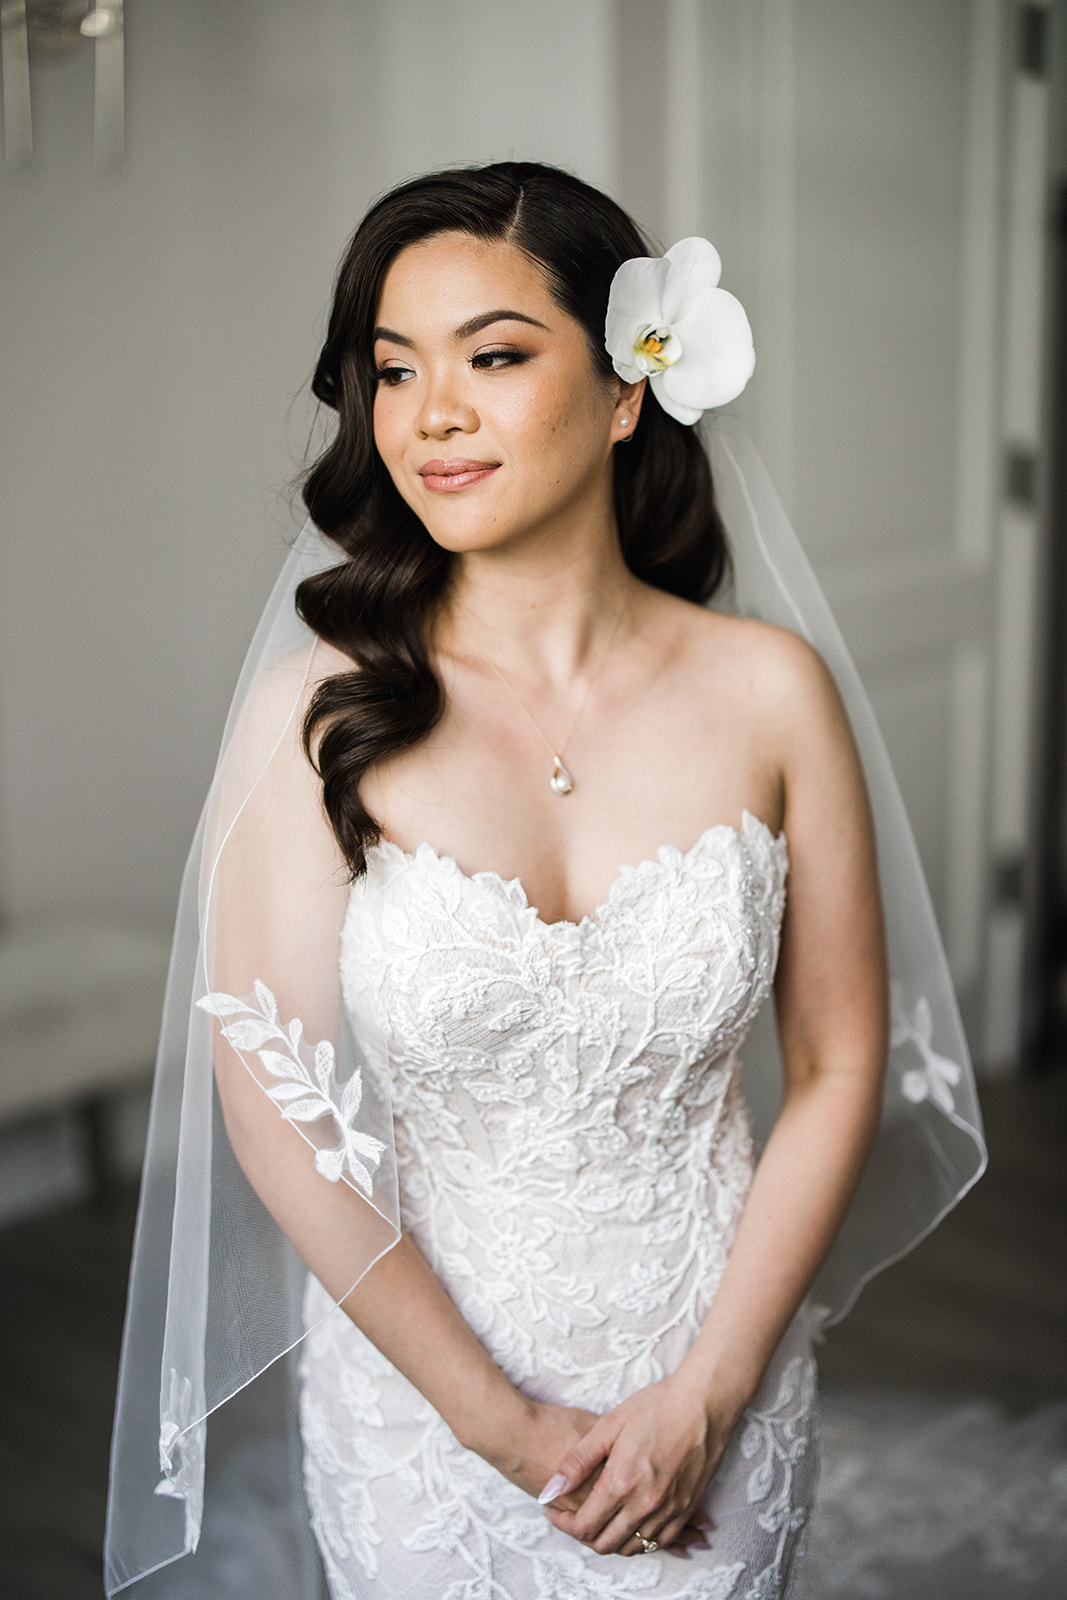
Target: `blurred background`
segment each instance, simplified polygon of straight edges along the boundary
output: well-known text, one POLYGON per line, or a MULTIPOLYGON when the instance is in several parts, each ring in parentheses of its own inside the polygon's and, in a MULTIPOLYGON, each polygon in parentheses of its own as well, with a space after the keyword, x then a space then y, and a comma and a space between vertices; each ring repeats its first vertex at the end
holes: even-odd
POLYGON ((994 1157, 989 1179, 917 1257, 872 1289, 826 1351, 827 1384, 983 1396, 1021 1414, 1067 1393, 1062 1262, 1067 1040, 1067 494, 1067 28, 1061 4, 989 0, 181 0, 130 0, 93 9, 83 0, 3 0, 5 162, 0 190, 0 1280, 9 1286, 0 1360, 10 1392, 0 1463, 14 1483, 12 1596, 72 1597, 98 1592, 97 1527, 136 1176, 171 914, 239 662, 300 514, 289 486, 319 425, 307 390, 340 248, 372 196, 432 165, 511 157, 558 162, 615 194, 664 245, 694 232, 712 237, 753 323, 760 365, 741 407, 839 617, 886 734, 923 857, 982 1083, 994 1157), (36 1333, 75 1315, 68 1393, 57 1394, 36 1333), (86 1423, 67 1461, 50 1435, 71 1407, 86 1423))

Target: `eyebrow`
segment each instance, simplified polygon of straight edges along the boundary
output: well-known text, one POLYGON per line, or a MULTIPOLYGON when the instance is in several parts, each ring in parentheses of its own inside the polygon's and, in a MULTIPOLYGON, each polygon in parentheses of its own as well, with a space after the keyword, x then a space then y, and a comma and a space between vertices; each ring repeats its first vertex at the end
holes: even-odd
MULTIPOLYGON (((461 340, 471 337, 489 326, 501 321, 517 321, 547 331, 546 325, 531 317, 515 310, 498 309, 475 316, 455 329, 453 335, 454 339, 461 340)), ((408 348, 414 348, 414 341, 394 330, 380 326, 374 330, 374 340, 386 340, 408 348)))

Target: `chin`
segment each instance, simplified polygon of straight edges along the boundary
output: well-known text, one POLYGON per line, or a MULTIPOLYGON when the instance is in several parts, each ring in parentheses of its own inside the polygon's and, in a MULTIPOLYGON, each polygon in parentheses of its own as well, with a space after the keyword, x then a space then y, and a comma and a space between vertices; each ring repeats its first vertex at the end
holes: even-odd
POLYGON ((445 529, 424 523, 429 536, 438 547, 454 555, 486 552, 504 548, 522 535, 497 529, 487 533, 484 529, 445 529))
POLYGON ((439 547, 454 554, 462 554, 501 549, 523 538, 538 522, 527 514, 521 520, 504 517, 485 506, 455 507, 458 516, 441 515, 438 506, 431 507, 429 515, 423 515, 420 508, 414 507, 430 537, 439 547))

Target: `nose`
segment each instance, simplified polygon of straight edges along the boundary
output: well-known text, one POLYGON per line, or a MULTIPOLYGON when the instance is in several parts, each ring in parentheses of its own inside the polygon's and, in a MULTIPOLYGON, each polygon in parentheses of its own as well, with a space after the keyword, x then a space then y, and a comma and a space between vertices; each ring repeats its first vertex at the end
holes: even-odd
POLYGON ((464 393, 462 378, 449 368, 427 376, 425 388, 415 420, 416 431, 421 438, 444 438, 455 432, 474 432, 478 425, 477 413, 464 393))

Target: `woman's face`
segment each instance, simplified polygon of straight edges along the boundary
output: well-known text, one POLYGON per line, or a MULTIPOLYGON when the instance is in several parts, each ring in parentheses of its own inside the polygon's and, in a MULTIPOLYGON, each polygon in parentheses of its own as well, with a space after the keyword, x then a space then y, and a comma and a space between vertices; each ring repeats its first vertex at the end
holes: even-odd
POLYGON ((374 411, 375 445, 398 490, 438 544, 456 553, 495 549, 578 526, 583 517, 611 515, 611 454, 614 443, 632 432, 637 406, 626 385, 604 381, 593 367, 584 329, 550 296, 541 270, 517 247, 450 231, 404 249, 387 272, 378 309, 374 354, 378 375, 374 411))

